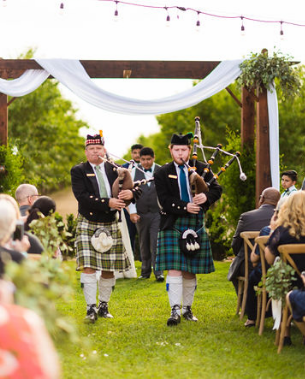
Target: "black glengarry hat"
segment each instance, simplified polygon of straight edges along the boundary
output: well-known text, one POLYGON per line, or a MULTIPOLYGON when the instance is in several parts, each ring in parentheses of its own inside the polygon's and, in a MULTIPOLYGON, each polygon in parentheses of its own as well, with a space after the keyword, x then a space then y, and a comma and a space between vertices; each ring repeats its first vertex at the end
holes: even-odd
POLYGON ((177 134, 173 134, 171 138, 171 142, 169 142, 173 145, 190 145, 191 143, 191 138, 193 138, 193 133, 189 132, 188 134, 182 135, 181 133, 177 134))
POLYGON ((104 145, 104 139, 102 131, 100 129, 100 134, 97 134, 93 135, 93 136, 88 134, 86 140, 86 146, 90 145, 94 145, 98 144, 100 145, 104 145))

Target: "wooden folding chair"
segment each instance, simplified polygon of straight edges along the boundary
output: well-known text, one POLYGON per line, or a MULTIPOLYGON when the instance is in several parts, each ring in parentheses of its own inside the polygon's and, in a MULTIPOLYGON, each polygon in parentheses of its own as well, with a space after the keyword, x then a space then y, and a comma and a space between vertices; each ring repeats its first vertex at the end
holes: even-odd
POLYGON ((241 238, 243 238, 244 242, 244 256, 245 268, 245 272, 244 276, 237 276, 238 284, 238 290, 237 311, 237 315, 240 310, 240 319, 243 319, 245 312, 246 303, 247 297, 248 284, 249 272, 249 261, 250 253, 254 247, 254 244, 250 241, 255 239, 259 235, 259 231, 247 231, 240 234, 241 238))
POLYGON ((269 238, 268 234, 267 236, 260 236, 255 238, 255 242, 259 246, 262 277, 262 281, 263 285, 261 289, 261 293, 257 295, 257 321, 256 326, 260 327, 259 328, 259 335, 262 335, 264 329, 265 317, 267 306, 267 292, 265 287, 266 277, 267 270, 266 269, 265 252, 264 254, 265 246, 269 238))
MULTIPOLYGON (((298 275, 301 275, 299 270, 294 261, 291 255, 304 254, 305 256, 305 244, 288 244, 284 245, 281 245, 277 248, 281 256, 282 260, 286 263, 290 264, 294 269, 298 275)), ((283 308, 282 315, 282 319, 280 328, 279 332, 276 337, 276 344, 278 344, 278 353, 280 353, 283 347, 284 342, 285 330, 287 326, 289 326, 291 320, 292 319, 288 317, 289 311, 287 303, 283 308)))

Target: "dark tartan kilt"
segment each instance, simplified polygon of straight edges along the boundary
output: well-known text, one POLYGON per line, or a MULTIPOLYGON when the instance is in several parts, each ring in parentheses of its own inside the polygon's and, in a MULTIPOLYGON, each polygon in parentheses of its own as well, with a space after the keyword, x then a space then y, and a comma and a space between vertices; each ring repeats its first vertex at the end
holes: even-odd
POLYGON ((204 223, 204 214, 200 213, 198 216, 191 214, 186 217, 182 217, 178 218, 174 225, 175 228, 182 232, 188 229, 192 229, 195 230, 200 237, 201 241, 201 248, 194 257, 191 258, 187 257, 180 251, 179 242, 180 233, 173 229, 159 231, 158 236, 156 262, 156 271, 171 270, 175 270, 184 271, 195 274, 215 272, 210 244, 207 233, 204 227, 202 227, 204 223), (197 232, 200 228, 203 228, 198 232, 197 232))
POLYGON ((89 268, 97 270, 112 271, 127 271, 131 266, 128 256, 122 241, 121 231, 120 230, 117 221, 109 223, 91 222, 81 215, 79 215, 77 221, 76 236, 75 245, 77 253, 76 258, 77 267, 76 268, 77 271, 82 270, 85 268, 89 268), (110 232, 113 239, 113 245, 109 251, 102 253, 96 251, 91 244, 91 238, 95 230, 100 227, 106 227, 110 232))

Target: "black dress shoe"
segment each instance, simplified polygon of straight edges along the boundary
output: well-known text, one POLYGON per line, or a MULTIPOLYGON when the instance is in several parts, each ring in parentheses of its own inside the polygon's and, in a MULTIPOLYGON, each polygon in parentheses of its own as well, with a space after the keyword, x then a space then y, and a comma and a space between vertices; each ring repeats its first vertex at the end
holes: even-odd
POLYGON ((178 310, 180 310, 180 306, 178 305, 174 305, 172 308, 171 314, 167 321, 167 326, 175 326, 179 324, 181 320, 181 318, 179 314, 178 315, 178 310))
POLYGON ((113 318, 113 316, 109 313, 108 308, 108 304, 109 303, 105 302, 100 301, 99 304, 98 310, 98 314, 100 317, 107 318, 113 318))
POLYGON ((190 306, 185 306, 187 307, 183 307, 183 312, 184 310, 183 317, 188 321, 192 321, 197 322, 198 320, 193 314, 190 306))
POLYGON ((144 276, 142 275, 137 278, 139 279, 148 279, 151 277, 147 276, 144 276))
POLYGON ((156 277, 156 281, 159 282, 164 282, 164 276, 162 275, 157 275, 156 277))
POLYGON ((87 311, 87 313, 84 321, 86 322, 84 323, 95 323, 95 322, 97 319, 97 315, 96 304, 94 304, 90 306, 90 307, 87 311))
POLYGON ((284 337, 283 346, 291 346, 292 344, 291 338, 288 336, 286 336, 284 337))

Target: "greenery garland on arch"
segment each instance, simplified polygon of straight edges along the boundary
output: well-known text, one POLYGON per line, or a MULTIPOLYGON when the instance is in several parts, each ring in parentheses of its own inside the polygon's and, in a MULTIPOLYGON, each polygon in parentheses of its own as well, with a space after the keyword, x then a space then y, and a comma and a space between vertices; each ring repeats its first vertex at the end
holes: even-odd
POLYGON ((273 52, 273 55, 269 58, 267 50, 264 50, 260 53, 251 53, 250 58, 243 61, 240 65, 242 72, 237 81, 240 86, 245 86, 249 91, 264 87, 272 92, 273 88, 273 84, 275 80, 278 80, 282 95, 284 99, 288 97, 293 97, 299 92, 301 85, 300 79, 298 74, 299 68, 297 67, 293 67, 292 57, 283 55, 281 52, 273 52))

